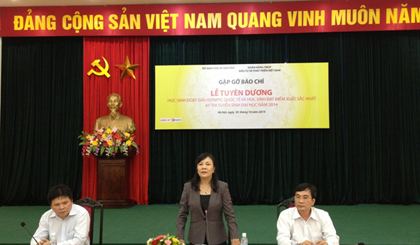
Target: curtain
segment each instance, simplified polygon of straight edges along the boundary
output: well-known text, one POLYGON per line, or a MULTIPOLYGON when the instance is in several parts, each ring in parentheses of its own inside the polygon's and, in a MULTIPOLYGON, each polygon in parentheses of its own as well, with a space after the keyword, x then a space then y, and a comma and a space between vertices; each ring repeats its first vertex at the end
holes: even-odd
POLYGON ((211 152, 216 158, 216 172, 221 180, 228 182, 234 204, 274 204, 293 195, 293 188, 300 182, 311 182, 319 188, 317 204, 389 203, 397 204, 420 203, 420 184, 416 177, 420 174, 419 157, 419 99, 420 33, 416 32, 395 32, 333 33, 275 35, 190 37, 151 37, 151 82, 150 91, 152 108, 154 108, 154 65, 215 64, 329 62, 329 95, 330 129, 217 130, 180 130, 176 131, 154 130, 154 112, 151 108, 151 159, 149 190, 151 203, 177 203, 181 196, 183 183, 191 178, 196 169, 194 158, 203 152, 211 152))
MULTIPOLYGON (((2 49, 2 45, 3 47, 2 43, 2 39, 0 36, 0 82, 1 80, 1 74, 2 72, 1 65, 2 49)), ((0 116, 1 114, 1 98, 0 100, 0 116)), ((0 83, 0 95, 1 93, 1 81, 0 83)), ((1 127, 1 116, 0 118, 0 129, 1 127)))
POLYGON ((74 192, 74 198, 80 197, 82 169, 82 161, 77 137, 82 128, 83 105, 82 88, 82 38, 2 38, 2 42, 1 119, 0 160, 0 205, 43 205, 47 204, 46 198, 49 188, 60 183, 69 185, 74 192))
POLYGON ((420 36, 418 31, 410 32, 380 32, 367 35, 363 33, 343 34, 343 54, 346 58, 343 62, 344 85, 346 134, 348 145, 349 177, 349 199, 367 203, 396 203, 407 204, 420 201, 420 182, 418 177, 420 173, 420 154, 419 150, 420 142, 419 128, 420 124, 420 69, 420 36))
POLYGON ((274 204, 293 195, 293 187, 300 182, 311 182, 319 188, 317 204, 389 203, 396 204, 420 203, 420 150, 420 110, 419 106, 420 94, 420 33, 416 31, 394 31, 388 32, 336 33, 232 36, 156 37, 149 38, 133 37, 81 38, 2 38, 2 66, 0 136, 0 205, 44 205, 47 192, 52 185, 66 183, 74 190, 76 198, 82 195, 96 197, 96 163, 94 157, 82 159, 77 137, 82 130, 90 132, 97 117, 108 114, 106 98, 110 92, 119 92, 123 100, 122 113, 135 119, 137 142, 140 146, 140 154, 133 159, 130 179, 133 187, 129 196, 139 203, 178 203, 181 194, 183 183, 191 178, 196 169, 194 158, 202 152, 212 152, 216 158, 216 171, 220 179, 228 183, 235 204, 274 204), (210 130, 154 130, 154 65, 272 63, 329 62, 329 95, 330 129, 210 130), (110 79, 88 75, 93 59, 110 59, 110 79), (124 64, 127 54, 132 64, 141 64, 135 70, 136 80, 129 77, 120 80, 116 64, 124 64))
MULTIPOLYGON (((134 200, 139 204, 148 204, 149 148, 149 50, 149 38, 145 37, 84 37, 84 59, 83 72, 84 86, 83 96, 84 100, 83 115, 83 128, 85 132, 93 132, 93 130, 96 118, 109 114, 109 110, 107 107, 107 96, 112 93, 118 93, 122 98, 123 105, 120 109, 121 113, 132 118, 136 125, 135 135, 136 137, 135 141, 139 146, 140 151, 138 155, 134 157, 130 166, 130 198, 134 200), (102 57, 106 59, 109 65, 109 71, 110 77, 93 75, 88 76, 87 73, 92 69, 99 71, 98 67, 94 67, 90 64, 97 59, 101 60, 102 67, 105 67, 102 57), (120 70, 115 66, 125 64, 127 56, 132 64, 139 64, 139 67, 134 70, 135 79, 129 76, 120 79, 120 70)), ((96 199, 97 170, 96 159, 93 157, 88 158, 84 157, 82 196, 88 196, 96 199)))

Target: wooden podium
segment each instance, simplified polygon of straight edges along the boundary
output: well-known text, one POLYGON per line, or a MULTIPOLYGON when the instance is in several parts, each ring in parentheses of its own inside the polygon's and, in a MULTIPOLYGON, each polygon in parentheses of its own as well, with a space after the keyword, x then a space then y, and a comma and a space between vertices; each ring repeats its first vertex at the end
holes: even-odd
POLYGON ((134 200, 129 198, 130 184, 130 162, 136 151, 130 151, 129 156, 119 155, 115 157, 106 158, 108 157, 97 157, 97 200, 101 202, 105 208, 126 208, 130 207, 134 204, 134 200))

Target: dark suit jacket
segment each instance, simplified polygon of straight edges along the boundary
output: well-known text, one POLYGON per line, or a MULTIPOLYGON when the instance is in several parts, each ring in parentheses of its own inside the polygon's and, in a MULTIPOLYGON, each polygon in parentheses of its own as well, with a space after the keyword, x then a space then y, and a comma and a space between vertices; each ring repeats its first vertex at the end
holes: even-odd
POLYGON ((181 199, 178 217, 176 222, 177 230, 177 237, 180 239, 184 239, 185 227, 189 210, 191 213, 188 238, 188 242, 195 244, 204 244, 205 235, 207 234, 207 242, 210 244, 219 244, 227 241, 228 237, 226 231, 223 221, 222 213, 224 213, 227 223, 230 235, 230 239, 239 238, 238 227, 235 221, 233 206, 227 183, 219 181, 219 188, 218 192, 212 191, 210 198, 207 215, 208 230, 206 227, 206 216, 201 207, 199 191, 194 191, 191 186, 190 182, 185 183, 181 199))

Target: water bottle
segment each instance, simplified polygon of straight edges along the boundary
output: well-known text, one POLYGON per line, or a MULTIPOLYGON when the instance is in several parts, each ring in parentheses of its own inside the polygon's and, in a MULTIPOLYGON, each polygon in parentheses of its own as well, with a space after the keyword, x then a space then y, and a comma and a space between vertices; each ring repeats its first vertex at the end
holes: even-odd
POLYGON ((55 233, 51 233, 50 240, 50 245, 57 245, 56 233, 55 235, 55 233))
POLYGON ((248 240, 246 236, 246 233, 242 233, 241 244, 242 245, 248 245, 248 240))

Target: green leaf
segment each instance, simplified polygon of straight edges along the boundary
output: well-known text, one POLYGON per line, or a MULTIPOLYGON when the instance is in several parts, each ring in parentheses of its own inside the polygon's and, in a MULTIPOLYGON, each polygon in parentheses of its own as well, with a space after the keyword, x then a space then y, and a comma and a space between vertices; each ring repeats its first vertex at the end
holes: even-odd
POLYGON ((94 152, 96 147, 95 146, 91 146, 90 145, 89 150, 91 153, 92 155, 94 152))
POLYGON ((102 155, 105 150, 105 147, 101 146, 100 155, 102 155))

